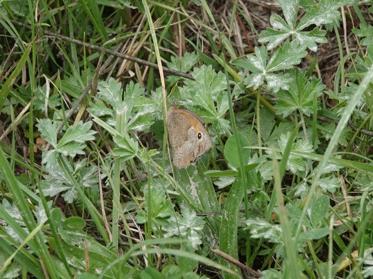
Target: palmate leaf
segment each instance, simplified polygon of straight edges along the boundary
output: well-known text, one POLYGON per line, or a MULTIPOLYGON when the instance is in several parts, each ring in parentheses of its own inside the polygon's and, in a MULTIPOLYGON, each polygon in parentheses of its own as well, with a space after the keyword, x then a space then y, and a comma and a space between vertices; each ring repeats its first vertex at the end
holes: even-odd
POLYGON ((205 223, 202 217, 197 216, 196 212, 192 210, 187 206, 181 203, 181 216, 176 217, 175 215, 172 215, 169 220, 169 223, 163 228, 166 232, 165 237, 170 237, 175 236, 187 238, 189 243, 193 247, 191 248, 197 249, 202 243, 202 233, 205 223))
POLYGON ((319 26, 332 23, 337 22, 340 17, 340 14, 338 10, 341 6, 351 3, 353 1, 343 0, 323 0, 313 4, 306 8, 304 16, 297 22, 297 16, 299 8, 298 0, 278 0, 284 14, 284 18, 277 14, 271 15, 270 21, 272 28, 265 29, 260 35, 259 42, 264 43, 268 43, 267 47, 269 50, 273 49, 289 38, 293 41, 297 42, 301 47, 315 51, 317 51, 317 44, 328 42, 325 37, 326 32, 321 30, 319 26), (306 30, 312 25, 316 26, 311 30, 306 30))
POLYGON ((58 143, 56 148, 59 153, 73 157, 78 154, 84 154, 83 150, 86 146, 85 142, 89 141, 94 140, 95 131, 91 130, 92 124, 91 120, 85 123, 81 121, 67 129, 65 133, 58 143))
POLYGON ((117 127, 117 116, 122 114, 121 120, 124 120, 124 124, 127 131, 133 130, 136 131, 143 131, 150 127, 155 122, 154 113, 160 109, 161 104, 159 104, 153 99, 145 96, 145 90, 139 84, 131 82, 123 89, 120 83, 111 77, 108 80, 99 82, 98 87, 98 93, 95 102, 89 106, 89 112, 93 115, 103 120, 112 127, 117 127))
MULTIPOLYGON (((293 143, 287 164, 286 169, 290 171, 295 174, 303 174, 310 169, 311 160, 307 160, 302 156, 295 153, 309 153, 313 152, 313 147, 309 141, 299 138, 293 143)), ((290 132, 279 134, 277 142, 273 145, 280 150, 280 153, 276 152, 275 153, 270 149, 267 150, 268 158, 273 159, 273 158, 281 160, 285 152, 288 141, 290 136, 290 132)))
POLYGON ((352 0, 322 0, 318 1, 313 1, 307 6, 305 8, 307 12, 300 20, 297 28, 302 29, 302 30, 312 25, 316 25, 317 26, 334 23, 337 23, 340 17, 339 9, 346 5, 352 4, 355 2, 352 0))
POLYGON ((278 94, 278 101, 276 107, 277 113, 281 114, 286 117, 295 111, 299 111, 308 116, 312 113, 314 100, 320 95, 325 87, 319 80, 315 79, 308 79, 305 74, 297 70, 292 72, 293 77, 290 82, 288 90, 281 90, 278 94))
POLYGON ((91 120, 85 123, 81 121, 69 127, 68 128, 65 133, 60 140, 57 140, 58 123, 54 122, 49 119, 42 119, 38 121, 37 127, 43 139, 52 145, 54 149, 47 152, 49 155, 52 152, 57 152, 67 156, 75 157, 78 154, 84 154, 84 149, 86 146, 86 142, 89 141, 94 140, 95 131, 91 130, 92 124, 91 120))
POLYGON ((264 85, 276 92, 281 89, 288 89, 288 83, 292 80, 288 73, 283 73, 284 70, 290 69, 295 65, 300 63, 302 58, 306 56, 307 52, 295 42, 292 43, 285 43, 273 53, 271 57, 269 58, 267 51, 264 47, 255 48, 255 53, 243 58, 234 61, 234 64, 243 69, 250 72, 244 77, 244 83, 249 87, 256 89, 264 85))
MULTIPOLYGON (((53 197, 61 193, 64 200, 68 203, 72 203, 77 197, 77 192, 69 177, 66 177, 64 171, 62 170, 57 162, 50 162, 45 167, 47 173, 44 178, 45 178, 41 183, 44 195, 53 197)), ((74 165, 74 169, 72 171, 72 175, 80 185, 84 187, 91 188, 98 186, 98 169, 95 165, 90 165, 85 158, 74 165)), ((53 161, 53 158, 50 159, 53 161)))

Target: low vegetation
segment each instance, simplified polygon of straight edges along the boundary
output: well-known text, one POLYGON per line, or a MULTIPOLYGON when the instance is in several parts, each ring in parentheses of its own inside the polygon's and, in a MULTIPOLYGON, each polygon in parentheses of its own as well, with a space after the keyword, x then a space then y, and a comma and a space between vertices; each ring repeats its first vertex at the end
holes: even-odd
POLYGON ((0 278, 7 278, 350 278, 370 278, 373 274, 373 144, 373 5, 371 1, 337 0, 286 0, 270 1, 248 0, 217 1, 85 0, 78 1, 40 0, 2 0, 0 8, 0 278), (203 121, 213 147, 188 168, 178 169, 173 166, 166 130, 167 110, 173 106, 190 110, 203 121))

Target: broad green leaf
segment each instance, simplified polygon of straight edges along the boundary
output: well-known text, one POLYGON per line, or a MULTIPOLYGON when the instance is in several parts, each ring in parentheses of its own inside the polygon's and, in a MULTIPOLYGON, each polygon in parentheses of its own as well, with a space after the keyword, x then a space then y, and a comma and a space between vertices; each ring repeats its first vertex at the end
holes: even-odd
POLYGON ((360 28, 355 28, 351 31, 360 38, 361 38, 360 42, 361 44, 366 46, 373 45, 373 36, 372 38, 373 31, 373 27, 372 25, 362 24, 358 27, 360 28))
POLYGON ((62 138, 60 140, 58 144, 62 146, 70 143, 73 142, 83 143, 87 141, 94 140, 94 136, 93 136, 96 132, 92 130, 91 131, 92 123, 91 121, 84 123, 81 121, 80 121, 67 129, 62 138))
POLYGON ((144 209, 137 212, 136 219, 138 223, 143 224, 148 223, 148 220, 151 220, 152 224, 151 223, 152 228, 156 230, 157 228, 165 226, 173 213, 173 204, 167 199, 166 194, 167 187, 166 189, 167 182, 162 179, 153 179, 151 185, 147 184, 144 188, 144 193, 145 203, 144 209))
POLYGON ((240 133, 237 135, 233 135, 228 138, 224 147, 224 156, 230 166, 236 169, 240 168, 240 161, 238 155, 240 152, 245 166, 248 162, 250 158, 250 150, 246 148, 242 150, 238 151, 237 148, 238 148, 236 143, 237 139, 240 141, 240 145, 243 146, 247 146, 249 145, 249 141, 246 134, 240 133))
POLYGON ((181 57, 176 56, 171 57, 171 62, 168 63, 168 67, 171 69, 178 70, 178 71, 187 72, 191 70, 194 65, 198 62, 198 56, 196 53, 192 52, 193 53, 187 52, 181 57))
MULTIPOLYGON (((53 197, 61 193, 67 203, 72 203, 77 197, 77 192, 69 177, 66 177, 65 173, 60 167, 57 162, 55 157, 51 157, 45 167, 47 173, 44 177, 44 179, 41 183, 44 195, 53 197)), ((83 160, 79 161, 75 164, 71 174, 81 186, 89 188, 94 188, 98 187, 98 170, 96 166, 88 164, 87 160, 83 160)))
POLYGON ((301 233, 300 236, 300 240, 302 241, 313 240, 317 240, 322 238, 328 235, 329 233, 329 229, 328 227, 325 227, 321 228, 311 229, 301 233))
POLYGON ((121 84, 113 78, 110 78, 106 81, 101 81, 99 82, 97 87, 98 91, 97 97, 103 101, 109 104, 114 107, 118 106, 122 100, 122 93, 121 84))
POLYGON ((80 217, 76 216, 72 216, 67 218, 63 221, 63 228, 68 230, 77 231, 82 231, 86 225, 86 223, 84 219, 80 217))
MULTIPOLYGON (((295 143, 293 143, 287 163, 286 169, 291 171, 294 174, 306 172, 310 168, 311 160, 305 160, 303 156, 295 154, 298 152, 309 154, 313 151, 312 145, 306 140, 300 139, 296 139, 295 143)), ((278 158, 280 160, 285 151, 286 147, 288 143, 288 139, 290 135, 290 132, 283 134, 281 134, 277 142, 277 145, 280 151, 280 154, 276 153, 273 155, 271 149, 268 149, 267 152, 270 157, 272 157, 276 154, 281 157, 278 158)))
POLYGON ((319 184, 322 189, 331 193, 335 193, 336 190, 340 188, 340 182, 337 177, 333 175, 328 175, 330 176, 320 178, 319 184))
MULTIPOLYGON (((171 57, 171 62, 168 63, 168 68, 183 72, 189 72, 192 68, 198 61, 198 56, 197 54, 193 52, 194 53, 187 52, 181 57, 176 56, 171 57)), ((181 77, 173 76, 171 75, 167 77, 167 80, 172 84, 176 83, 177 81, 181 79, 181 77)))

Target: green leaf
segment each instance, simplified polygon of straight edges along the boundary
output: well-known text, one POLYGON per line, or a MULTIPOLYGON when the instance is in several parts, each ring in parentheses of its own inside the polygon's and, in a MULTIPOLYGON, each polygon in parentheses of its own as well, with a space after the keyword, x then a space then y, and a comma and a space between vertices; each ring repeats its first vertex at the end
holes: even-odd
POLYGON ((282 10, 287 23, 289 24, 289 26, 293 28, 295 24, 297 17, 299 7, 298 2, 300 1, 296 0, 278 0, 282 10))
POLYGON ((191 70, 194 65, 198 62, 198 56, 196 53, 192 52, 193 53, 187 52, 181 57, 177 56, 172 56, 171 58, 171 62, 167 63, 167 64, 170 69, 179 70, 177 71, 187 72, 191 70))
POLYGON ((300 240, 302 241, 313 240, 317 240, 322 238, 328 235, 329 233, 329 228, 327 227, 323 227, 325 228, 318 228, 309 230, 301 233, 300 236, 300 240))
POLYGON ((80 217, 76 216, 72 216, 70 217, 65 219, 63 223, 63 228, 67 230, 76 231, 82 231, 86 225, 86 223, 84 219, 80 217))
POLYGON ((329 214, 330 201, 328 196, 326 195, 320 194, 319 196, 315 197, 311 203, 310 208, 308 212, 311 223, 313 228, 317 228, 320 224, 322 224, 324 220, 328 218, 329 214))
POLYGON ((321 30, 319 26, 335 22, 339 19, 340 15, 338 9, 351 1, 330 1, 324 0, 309 6, 304 10, 306 11, 302 18, 297 23, 298 1, 281 0, 279 1, 284 14, 285 20, 280 16, 274 13, 271 17, 270 21, 272 28, 268 28, 260 34, 259 42, 264 43, 268 43, 268 49, 273 49, 289 38, 292 42, 296 42, 300 48, 309 49, 313 51, 317 51, 317 44, 328 42, 325 36, 326 32, 321 30), (311 25, 317 25, 311 30, 309 30, 311 25))
POLYGON ((298 25, 298 29, 304 29, 312 25, 318 26, 327 24, 336 23, 340 18, 340 14, 338 10, 344 5, 353 4, 353 0, 321 0, 307 7, 307 12, 301 19, 298 25))
POLYGON ((373 27, 372 25, 364 24, 360 24, 359 29, 355 28, 351 31, 360 38, 361 38, 360 42, 361 44, 366 46, 373 45, 373 36, 372 38, 373 31, 373 27))
POLYGON ((340 182, 336 176, 332 175, 326 177, 320 178, 319 184, 322 189, 331 193, 335 193, 336 190, 340 188, 340 182))
POLYGON ((244 149, 238 151, 237 148, 236 140, 240 140, 240 146, 247 146, 249 145, 248 136, 242 133, 238 133, 240 134, 230 136, 226 142, 224 148, 224 156, 230 166, 236 169, 240 168, 240 161, 238 155, 240 152, 245 166, 248 162, 250 158, 250 150, 246 148, 242 148, 244 149))
POLYGON ((291 43, 286 43, 281 46, 271 57, 269 61, 266 69, 270 72, 275 72, 290 69, 295 65, 299 64, 303 58, 308 54, 296 41, 291 43))
MULTIPOLYGON (((290 153, 287 163, 286 169, 291 171, 293 173, 302 173, 310 168, 310 160, 304 160, 304 156, 296 154, 299 152, 309 154, 313 151, 312 145, 306 140, 301 139, 297 139, 293 144, 290 153)), ((290 136, 290 132, 288 132, 280 135, 278 141, 277 139, 277 144, 281 154, 281 157, 276 159, 281 159, 281 158, 285 151, 288 143, 288 140, 290 136)), ((269 155, 271 157, 275 156, 275 154, 279 155, 278 153, 272 154, 272 151, 270 149, 266 151, 269 155)))
MULTIPOLYGON (((167 63, 168 67, 175 70, 183 72, 189 72, 192 68, 198 61, 198 56, 195 52, 191 53, 187 52, 182 57, 176 56, 171 57, 171 62, 167 63)), ((167 77, 167 81, 173 84, 182 79, 181 77, 171 75, 167 77)))
MULTIPOLYGON (((118 129, 118 127, 123 127, 128 132, 132 130, 137 131, 143 131, 149 129, 150 126, 153 125, 156 119, 155 114, 161 111, 161 104, 158 100, 151 98, 145 96, 145 90, 137 83, 129 82, 124 90, 122 89, 121 84, 117 80, 110 78, 106 81, 100 81, 98 85, 98 93, 96 99, 90 106, 88 110, 94 118, 99 118, 107 124, 118 129), (118 121, 124 121, 119 126, 118 121)), ((123 131, 118 132, 123 133, 123 131)))
MULTIPOLYGON (((67 177, 57 162, 55 155, 49 157, 48 162, 45 166, 46 174, 41 184, 44 195, 53 197, 61 193, 64 199, 68 203, 72 203, 77 197, 77 192, 69 177, 67 177)), ((98 171, 97 167, 93 165, 89 165, 86 159, 79 161, 74 165, 74 169, 71 171, 71 174, 81 186, 88 188, 94 188, 98 187, 98 171)))
POLYGON ((114 156, 118 156, 124 160, 128 160, 133 158, 137 156, 139 150, 138 143, 131 138, 127 135, 122 135, 124 136, 116 136, 114 137, 114 141, 117 146, 114 148, 113 152, 114 156))
POLYGON ((55 148, 57 147, 57 127, 56 123, 53 123, 52 120, 48 119, 40 119, 38 122, 37 127, 43 139, 47 141, 49 143, 55 148))
POLYGON ((300 63, 302 58, 306 56, 307 52, 295 42, 291 43, 286 43, 274 52, 272 56, 268 59, 268 53, 264 47, 259 48, 255 48, 255 54, 250 55, 245 58, 234 61, 234 64, 250 72, 243 78, 246 85, 255 89, 266 84, 268 88, 269 88, 276 92, 281 89, 288 89, 288 84, 291 80, 291 77, 287 74, 282 73, 282 71, 287 70, 300 63))
POLYGON ((145 269, 141 271, 139 279, 162 279, 164 278, 161 273, 154 268, 152 267, 146 267, 145 269))
POLYGON ((276 107, 277 113, 281 114, 286 117, 295 111, 298 111, 308 116, 310 116, 313 111, 313 103, 316 98, 320 96, 325 87, 318 79, 308 79, 305 74, 298 71, 292 72, 293 77, 289 85, 289 89, 285 91, 286 90, 281 90, 278 94, 278 99, 276 107))
POLYGON ((173 214, 173 206, 171 202, 167 198, 165 193, 167 182, 162 179, 153 179, 151 185, 148 183, 144 189, 145 205, 144 210, 139 211, 136 217, 137 223, 144 224, 151 220, 153 229, 156 229, 167 224, 168 220, 173 214))
POLYGON ((181 216, 177 216, 173 215, 170 218, 170 222, 164 227, 165 233, 164 237, 180 236, 188 239, 188 244, 190 244, 193 249, 197 249, 202 243, 202 238, 203 234, 202 234, 204 227, 205 223, 202 217, 196 215, 196 212, 192 210, 188 207, 182 203, 181 208, 181 216))
POLYGON ((273 243, 282 243, 282 230, 280 225, 277 225, 271 224, 266 221, 262 219, 257 218, 255 219, 250 219, 246 220, 246 223, 247 227, 250 231, 251 237, 254 238, 263 238, 273 243))
POLYGON ((118 81, 113 78, 110 78, 106 81, 100 81, 98 84, 97 88, 98 92, 97 96, 99 99, 112 106, 115 107, 119 106, 120 102, 122 102, 122 92, 121 85, 118 81))
POLYGON ((83 150, 86 146, 85 142, 90 141, 95 139, 94 135, 96 132, 91 129, 92 125, 91 121, 84 123, 80 120, 79 122, 68 128, 63 136, 60 140, 57 145, 56 150, 66 156, 74 157, 78 154, 84 154, 83 150))

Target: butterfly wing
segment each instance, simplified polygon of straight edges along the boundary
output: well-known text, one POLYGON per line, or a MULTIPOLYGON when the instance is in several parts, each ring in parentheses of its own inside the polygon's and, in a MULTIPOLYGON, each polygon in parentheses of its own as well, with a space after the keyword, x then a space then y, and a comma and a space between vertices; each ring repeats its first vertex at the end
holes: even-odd
POLYGON ((167 125, 169 141, 171 148, 173 164, 178 168, 183 168, 188 166, 211 147, 211 141, 206 130, 203 126, 202 121, 195 115, 191 112, 182 109, 172 108, 168 113, 167 125))

